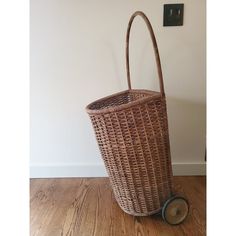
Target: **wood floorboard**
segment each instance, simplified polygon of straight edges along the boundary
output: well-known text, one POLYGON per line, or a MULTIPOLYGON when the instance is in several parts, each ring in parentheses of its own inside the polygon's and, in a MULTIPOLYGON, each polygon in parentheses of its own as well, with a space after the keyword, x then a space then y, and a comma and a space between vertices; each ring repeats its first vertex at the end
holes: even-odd
POLYGON ((206 235, 206 178, 202 176, 196 177, 178 177, 174 177, 175 192, 187 198, 190 205, 190 210, 189 215, 183 223, 177 226, 171 226, 165 223, 159 215, 155 215, 147 217, 136 217, 126 214, 121 210, 116 202, 109 184, 108 178, 79 178, 47 179, 30 179, 30 236, 126 236, 195 236, 199 236, 206 235))

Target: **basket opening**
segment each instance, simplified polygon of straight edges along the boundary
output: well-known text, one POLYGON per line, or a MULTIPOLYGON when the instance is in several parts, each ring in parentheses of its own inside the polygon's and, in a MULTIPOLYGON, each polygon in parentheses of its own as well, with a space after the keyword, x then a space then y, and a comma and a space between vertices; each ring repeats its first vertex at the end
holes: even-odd
POLYGON ((135 90, 136 91, 132 91, 131 90, 124 92, 116 95, 107 97, 94 102, 87 107, 91 110, 100 110, 108 108, 115 107, 133 102, 143 98, 149 97, 154 95, 154 92, 141 90, 143 91, 143 92, 135 90))

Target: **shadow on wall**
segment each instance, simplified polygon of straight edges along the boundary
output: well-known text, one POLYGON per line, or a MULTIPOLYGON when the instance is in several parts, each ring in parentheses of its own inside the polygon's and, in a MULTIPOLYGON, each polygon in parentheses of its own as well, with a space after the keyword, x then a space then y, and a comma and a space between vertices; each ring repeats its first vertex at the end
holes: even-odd
POLYGON ((167 97, 167 103, 169 126, 169 130, 171 149, 172 157, 172 161, 178 160, 178 162, 184 162, 200 163, 204 162, 205 158, 206 136, 206 104, 183 100, 172 97, 167 97))

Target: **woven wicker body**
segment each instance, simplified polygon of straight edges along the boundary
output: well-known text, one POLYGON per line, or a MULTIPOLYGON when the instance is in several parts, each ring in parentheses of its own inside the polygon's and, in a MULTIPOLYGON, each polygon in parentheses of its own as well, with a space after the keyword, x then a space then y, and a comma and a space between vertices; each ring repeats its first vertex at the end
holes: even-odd
POLYGON ((98 143, 116 200, 122 209, 129 214, 141 216, 154 214, 160 211, 166 200, 172 196, 172 172, 170 154, 168 127, 166 104, 160 61, 155 38, 150 23, 146 17, 142 12, 135 12, 131 18, 128 27, 126 42, 126 58, 128 85, 129 89, 125 91, 100 99, 88 105, 86 109, 91 119, 98 143), (130 28, 133 20, 136 15, 140 15, 145 21, 148 27, 154 47, 160 84, 160 92, 144 90, 135 90, 131 88, 129 65, 129 50, 128 52, 130 28))

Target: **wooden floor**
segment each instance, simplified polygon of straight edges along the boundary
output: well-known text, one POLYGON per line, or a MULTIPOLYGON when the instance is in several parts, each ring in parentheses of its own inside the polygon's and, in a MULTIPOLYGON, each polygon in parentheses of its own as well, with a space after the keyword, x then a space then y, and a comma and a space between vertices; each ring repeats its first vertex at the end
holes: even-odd
POLYGON ((206 234, 206 190, 206 181, 205 177, 174 177, 174 182, 176 190, 180 195, 184 195, 189 201, 190 205, 190 213, 187 219, 181 225, 175 226, 168 225, 163 221, 161 217, 156 215, 148 217, 137 217, 131 216, 123 212, 116 203, 107 178, 77 178, 55 179, 32 179, 30 182, 30 236, 39 236, 117 236, 124 235, 131 236, 135 235, 144 236, 181 236, 185 235, 190 236, 200 236, 206 234))

